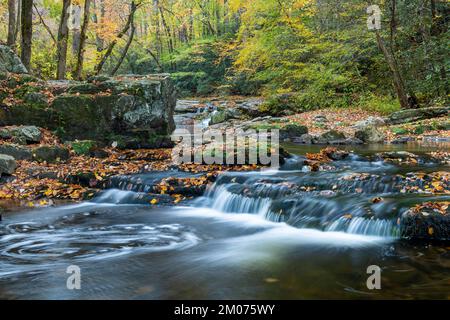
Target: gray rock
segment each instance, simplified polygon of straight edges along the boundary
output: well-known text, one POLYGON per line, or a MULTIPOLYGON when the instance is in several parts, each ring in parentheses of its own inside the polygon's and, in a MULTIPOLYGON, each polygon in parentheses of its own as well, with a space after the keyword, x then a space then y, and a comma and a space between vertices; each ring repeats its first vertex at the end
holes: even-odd
POLYGON ((0 114, 0 121, 9 126, 25 125, 30 123, 53 131, 58 130, 58 137, 65 141, 84 140, 94 140, 109 144, 114 140, 110 138, 116 135, 130 136, 140 141, 135 145, 145 145, 149 140, 154 141, 156 136, 170 137, 175 128, 173 115, 176 103, 176 91, 169 74, 159 74, 144 76, 122 76, 114 78, 105 78, 97 79, 87 85, 83 82, 67 81, 42 82, 42 86, 53 92, 56 97, 45 103, 26 103, 14 105, 0 114), (102 92, 100 94, 90 92, 102 92))
POLYGON ((339 141, 347 139, 346 138, 345 134, 341 132, 335 130, 331 130, 324 133, 318 137, 314 139, 313 143, 318 144, 324 144, 322 145, 331 144, 332 142, 339 141))
POLYGON ((258 117, 263 115, 264 114, 260 111, 260 107, 264 102, 264 100, 260 99, 250 99, 250 100, 243 102, 242 102, 237 105, 237 109, 241 111, 244 114, 250 117, 258 117))
POLYGON ((309 131, 307 127, 302 125, 295 124, 291 124, 286 126, 280 130, 280 138, 283 139, 292 139, 297 137, 301 137, 303 135, 308 133, 309 131))
POLYGON ((380 127, 385 125, 386 123, 385 119, 384 119, 380 117, 374 117, 372 116, 363 121, 356 123, 354 127, 357 129, 363 130, 364 129, 367 127, 380 127))
POLYGON ((392 152, 384 152, 377 155, 383 159, 396 159, 405 160, 411 158, 418 158, 418 156, 412 153, 404 151, 396 151, 392 152))
POLYGON ((359 139, 365 143, 383 143, 386 137, 383 133, 379 131, 376 127, 372 126, 368 126, 364 128, 355 132, 355 138, 359 139))
POLYGON ((19 144, 28 144, 39 143, 42 138, 42 133, 38 127, 34 126, 18 126, 16 127, 10 127, 4 128, 0 130, 0 137, 4 139, 11 139, 15 142, 19 144))
POLYGON ((56 146, 40 146, 33 149, 33 160, 40 162, 54 163, 56 162, 65 161, 69 159, 70 155, 69 151, 67 148, 56 146))
POLYGON ((32 158, 32 152, 27 148, 19 145, 11 144, 3 144, 1 145, 0 146, 0 154, 3 154, 11 156, 15 159, 18 160, 31 160, 32 158))
POLYGON ((23 74, 27 74, 28 72, 26 68, 23 64, 19 58, 9 47, 4 45, 0 45, 0 73, 11 72, 9 73, 23 74))
POLYGON ((450 116, 450 107, 436 107, 432 108, 427 108, 404 110, 391 114, 386 121, 390 124, 401 124, 413 122, 421 120, 429 119, 446 116, 450 116))
POLYGON ((299 137, 294 138, 293 141, 295 143, 300 144, 304 144, 309 145, 313 144, 314 136, 313 136, 309 134, 304 134, 299 137))
POLYGON ((329 121, 326 116, 322 115, 318 115, 314 117, 313 120, 314 121, 318 123, 328 123, 329 121))
POLYGON ((17 166, 16 162, 14 158, 8 155, 0 154, 0 175, 6 174, 7 175, 12 175, 14 172, 17 166))

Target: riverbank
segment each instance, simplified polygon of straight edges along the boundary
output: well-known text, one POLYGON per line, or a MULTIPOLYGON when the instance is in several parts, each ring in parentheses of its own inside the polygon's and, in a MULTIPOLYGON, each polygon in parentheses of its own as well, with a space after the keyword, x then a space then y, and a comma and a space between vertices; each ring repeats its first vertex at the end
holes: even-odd
MULTIPOLYGON (((37 207, 50 206, 59 201, 80 201, 93 199, 100 191, 111 187, 111 181, 114 177, 172 170, 172 178, 167 177, 155 184, 155 189, 148 192, 157 196, 148 203, 154 205, 171 203, 176 204, 202 194, 208 185, 216 179, 223 171, 255 171, 263 167, 255 165, 244 165, 230 166, 197 164, 193 163, 176 166, 172 160, 172 149, 120 149, 114 141, 110 147, 90 140, 68 142, 64 143, 50 131, 32 126, 3 127, 0 137, 0 153, 15 158, 12 173, 4 172, 0 189, 0 200, 6 206, 37 207), (179 177, 179 173, 189 173, 190 175, 179 177), (190 191, 191 187, 199 189, 194 192, 190 191)), ((212 98, 203 101, 183 100, 178 102, 175 115, 175 121, 178 128, 193 128, 196 122, 201 121, 209 123, 202 130, 209 128, 227 130, 239 128, 260 130, 265 129, 279 129, 281 133, 282 143, 286 144, 286 148, 295 154, 319 153, 329 144, 335 144, 338 148, 350 151, 356 148, 363 152, 377 146, 379 153, 390 151, 400 152, 389 156, 380 157, 381 161, 390 162, 400 161, 405 165, 415 165, 424 158, 444 166, 450 163, 447 143, 450 139, 449 121, 447 117, 440 117, 397 125, 388 125, 378 113, 364 111, 360 109, 329 109, 276 118, 262 115, 260 110, 263 100, 259 98, 230 97, 226 99, 212 98), (366 146, 353 137, 359 129, 373 125, 383 137, 383 142, 366 146), (411 144, 423 146, 429 145, 421 155, 409 155, 400 153, 409 150, 411 144), (323 140, 315 144, 314 139, 323 140)), ((313 169, 320 168, 314 164, 313 169)))

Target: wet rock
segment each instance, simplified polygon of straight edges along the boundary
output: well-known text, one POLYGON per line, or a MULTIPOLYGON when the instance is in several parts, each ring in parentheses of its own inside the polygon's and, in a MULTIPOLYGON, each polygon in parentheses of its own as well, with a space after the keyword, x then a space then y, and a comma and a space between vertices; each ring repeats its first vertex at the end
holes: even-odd
POLYGON ((58 146, 40 146, 38 147, 33 149, 33 160, 39 162, 56 163, 54 162, 64 161, 68 160, 70 156, 69 150, 66 148, 58 146))
POLYGON ((335 148, 328 148, 324 150, 324 153, 331 159, 335 161, 338 161, 343 160, 349 157, 350 153, 346 151, 337 149, 335 148))
POLYGON ((415 140, 415 138, 413 137, 401 137, 396 139, 392 141, 391 140, 391 144, 406 144, 410 142, 414 142, 415 140))
POLYGON ((0 147, 0 154, 3 154, 11 156, 15 159, 18 160, 31 160, 32 158, 32 152, 27 148, 19 145, 11 144, 1 144, 0 147))
POLYGON ((308 129, 306 126, 295 124, 289 124, 280 130, 280 137, 282 140, 287 139, 292 139, 297 137, 301 137, 303 135, 308 133, 308 129))
POLYGON ((390 124, 401 124, 415 122, 421 120, 429 119, 446 116, 450 116, 450 107, 434 107, 432 108, 425 108, 405 110, 400 111, 392 114, 388 117, 387 122, 390 124))
POLYGON ((7 73, 5 72, 20 74, 27 74, 28 72, 26 68, 21 61, 17 55, 12 51, 10 47, 4 45, 0 45, 0 73, 7 73))
POLYGON ((313 141, 315 137, 309 134, 304 134, 299 137, 295 137, 293 140, 294 143, 300 144, 304 144, 309 145, 313 144, 313 141))
POLYGON ((385 139, 385 135, 374 126, 368 126, 364 128, 359 130, 355 132, 355 138, 359 139, 365 143, 383 143, 385 139))
POLYGON ((445 202, 431 203, 431 202, 415 206, 417 207, 411 209, 404 213, 401 219, 401 233, 402 237, 412 240, 437 241, 450 241, 450 212, 449 208, 450 202, 445 202))
POLYGON ((39 143, 42 138, 42 133, 38 127, 34 126, 16 126, 14 127, 5 127, 0 130, 0 137, 3 139, 10 139, 19 144, 32 144, 39 143))
POLYGON ((12 175, 17 167, 17 166, 16 162, 14 158, 8 155, 0 154, 0 175, 6 174, 7 175, 12 175))
POLYGON ((324 133, 315 139, 314 139, 313 143, 316 144, 322 144, 326 145, 327 144, 331 144, 331 142, 336 141, 345 140, 346 138, 345 134, 341 132, 335 130, 331 130, 324 133))
POLYGON ((383 159, 401 160, 405 160, 413 158, 418 158, 418 156, 412 153, 404 151, 398 151, 394 152, 386 152, 376 155, 383 159))

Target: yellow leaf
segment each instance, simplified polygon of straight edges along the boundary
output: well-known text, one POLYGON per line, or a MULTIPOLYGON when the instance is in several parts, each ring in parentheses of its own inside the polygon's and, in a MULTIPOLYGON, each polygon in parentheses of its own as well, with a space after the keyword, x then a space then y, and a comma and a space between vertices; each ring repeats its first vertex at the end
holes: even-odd
POLYGON ((152 199, 150 203, 153 205, 155 205, 159 202, 158 199, 152 199))
POLYGON ((434 232, 434 229, 431 227, 429 227, 428 230, 428 234, 431 236, 433 236, 434 232))

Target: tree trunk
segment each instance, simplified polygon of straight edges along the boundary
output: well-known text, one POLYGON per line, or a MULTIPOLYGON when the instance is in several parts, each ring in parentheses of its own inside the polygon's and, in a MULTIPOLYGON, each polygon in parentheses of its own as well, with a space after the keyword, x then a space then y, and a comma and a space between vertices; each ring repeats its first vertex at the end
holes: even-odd
POLYGON ((19 39, 20 33, 19 31, 21 30, 21 16, 22 0, 17 0, 17 11, 15 31, 15 37, 16 43, 19 39))
POLYGON ((390 30, 390 46, 393 53, 395 50, 395 39, 397 28, 397 5, 396 0, 391 0, 391 5, 390 9, 391 11, 390 30))
POLYGON ((68 42, 69 31, 68 27, 69 9, 71 2, 71 0, 63 0, 63 7, 61 15, 61 19, 60 21, 58 34, 57 53, 57 80, 65 79, 66 71, 67 54, 68 42))
POLYGON ((123 29, 121 31, 108 47, 108 48, 105 54, 99 63, 96 68, 96 72, 97 76, 102 70, 104 66, 104 65, 111 54, 119 39, 123 38, 123 36, 127 33, 131 26, 132 22, 133 20, 134 22, 134 15, 137 9, 137 7, 133 0, 133 5, 132 5, 130 14, 129 14, 127 22, 123 29))
POLYGON ((77 63, 75 73, 75 78, 79 80, 81 80, 82 76, 83 65, 84 61, 85 45, 87 33, 90 17, 90 12, 91 0, 85 0, 84 12, 83 23, 80 34, 80 41, 78 49, 77 58, 77 63))
POLYGON ((15 50, 16 38, 16 32, 15 34, 16 26, 16 14, 17 16, 16 7, 16 1, 14 0, 8 0, 8 28, 7 45, 11 47, 14 51, 15 50))
POLYGON ((159 6, 160 16, 161 14, 161 19, 164 29, 165 29, 168 43, 168 47, 169 53, 173 53, 174 49, 172 38, 171 30, 169 25, 167 23, 165 17, 164 12, 161 6, 159 6))
POLYGON ((394 58, 387 48, 383 40, 378 31, 376 31, 377 42, 393 75, 394 84, 398 98, 400 102, 402 109, 407 109, 411 108, 406 89, 401 75, 397 64, 394 58))
POLYGON ((31 62, 32 46, 33 22, 33 0, 22 0, 21 17, 21 59, 25 67, 30 71, 31 62))
MULTIPOLYGON (((134 15, 135 14, 131 15, 131 32, 129 38, 125 47, 118 62, 114 68, 111 73, 111 76, 114 76, 117 72, 122 64, 132 43, 136 30, 135 24, 134 21, 134 15)), ((135 12, 136 10, 136 6, 134 2, 134 0, 131 4, 131 12, 135 12)))

